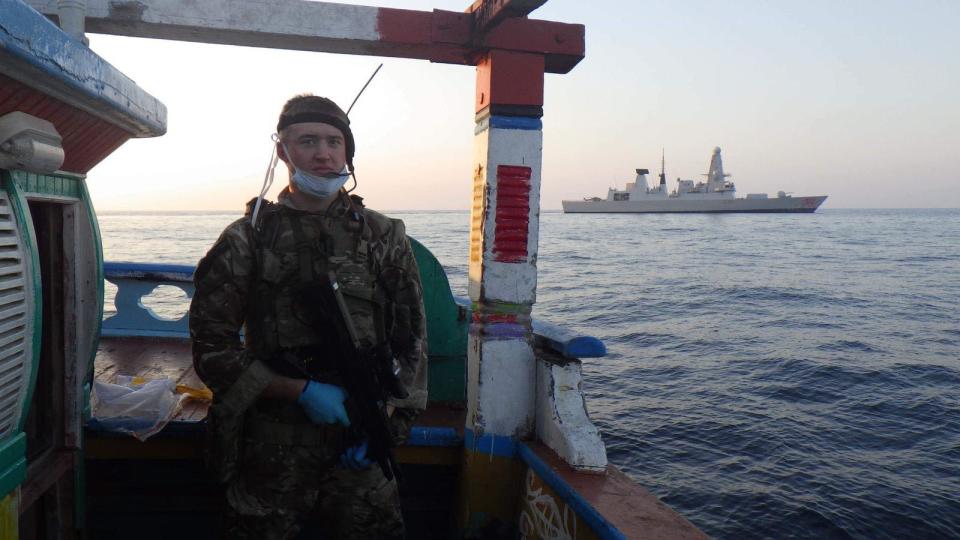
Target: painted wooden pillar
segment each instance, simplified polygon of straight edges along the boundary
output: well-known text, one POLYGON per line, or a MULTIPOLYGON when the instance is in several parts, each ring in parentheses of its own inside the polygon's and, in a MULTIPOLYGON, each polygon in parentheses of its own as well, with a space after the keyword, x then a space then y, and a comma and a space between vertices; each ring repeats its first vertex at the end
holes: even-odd
POLYGON ((464 524, 468 530, 488 526, 493 521, 509 526, 514 523, 523 469, 515 458, 517 440, 533 436, 535 425, 536 368, 531 336, 531 310, 535 301, 542 147, 543 55, 491 50, 477 66, 476 119, 474 153, 469 273, 469 295, 474 306, 469 335, 467 396, 468 412, 465 429, 464 524))

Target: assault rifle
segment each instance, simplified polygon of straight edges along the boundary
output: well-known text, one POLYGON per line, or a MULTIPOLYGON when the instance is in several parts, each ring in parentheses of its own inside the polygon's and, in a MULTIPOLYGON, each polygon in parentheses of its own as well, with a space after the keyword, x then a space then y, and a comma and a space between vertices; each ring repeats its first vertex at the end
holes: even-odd
POLYGON ((378 464, 387 480, 401 476, 393 451, 395 444, 386 409, 386 401, 391 396, 402 400, 409 395, 399 382, 399 366, 386 339, 371 347, 362 347, 351 314, 347 307, 335 273, 331 270, 327 276, 319 276, 308 293, 310 300, 316 302, 322 313, 322 323, 333 326, 322 329, 335 344, 333 352, 337 372, 341 377, 348 395, 345 405, 351 423, 350 432, 351 445, 366 439, 368 444, 367 456, 378 464))

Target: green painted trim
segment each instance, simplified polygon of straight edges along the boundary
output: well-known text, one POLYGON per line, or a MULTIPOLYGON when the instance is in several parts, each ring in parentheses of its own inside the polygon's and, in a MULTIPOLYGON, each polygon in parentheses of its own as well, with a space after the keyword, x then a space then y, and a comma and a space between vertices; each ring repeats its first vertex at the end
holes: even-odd
POLYGON ((466 355, 469 321, 466 313, 461 314, 461 309, 457 304, 451 292, 448 279, 442 266, 433 254, 415 239, 409 238, 420 273, 424 305, 428 320, 428 350, 431 355, 446 356, 466 355))
POLYGON ((13 177, 18 171, 1 170, 0 175, 0 185, 9 195, 12 207, 17 221, 21 228, 19 232, 24 245, 26 255, 25 260, 29 260, 29 269, 31 284, 33 291, 33 303, 34 319, 33 323, 31 371, 29 384, 22 404, 20 421, 17 430, 22 432, 29 412, 29 407, 38 376, 41 345, 42 321, 42 284, 35 231, 27 202, 13 177))
MULTIPOLYGON (((19 433, 10 437, 0 443, 0 463, 9 463, 24 458, 26 447, 26 433, 19 433)), ((1 497, 7 493, 4 491, 1 497)))
POLYGON ((18 170, 10 172, 13 180, 24 194, 33 194, 51 196, 70 199, 80 199, 82 191, 82 176, 75 175, 68 173, 58 173, 49 175, 32 173, 18 170))
POLYGON ((439 356, 431 355, 429 360, 428 383, 428 400, 438 402, 461 402, 465 401, 466 383, 466 356, 439 356))
MULTIPOLYGON (((92 416, 92 408, 91 404, 92 386, 92 382, 85 382, 83 386, 83 404, 81 421, 84 425, 92 416)), ((88 377, 92 380, 94 376, 94 370, 91 368, 88 373, 88 377)), ((98 349, 99 334, 96 339, 97 349, 98 349)))
POLYGON ((428 392, 430 401, 466 401, 466 360, 469 324, 469 313, 463 310, 454 300, 445 271, 434 255, 417 240, 410 238, 410 242, 419 270, 423 292, 424 307, 427 318, 427 349, 430 359, 428 374, 428 392))
POLYGON ((92 343, 92 350, 89 360, 89 364, 84 395, 84 406, 85 420, 90 417, 86 411, 90 411, 89 394, 89 385, 93 383, 95 359, 99 344, 99 340, 101 333, 104 307, 105 285, 104 260, 103 255, 102 239, 97 217, 87 188, 85 179, 80 179, 79 184, 81 201, 86 211, 93 237, 96 254, 97 274, 96 278, 97 286, 97 300, 98 304, 97 331, 92 343))
MULTIPOLYGON (((92 382, 94 378, 95 368, 95 359, 102 329, 105 289, 105 280, 102 238, 97 216, 84 178, 79 181, 81 202, 86 210, 93 237, 97 268, 96 276, 98 309, 96 334, 92 342, 87 378, 83 387, 83 404, 81 421, 85 423, 91 416, 92 407, 90 402, 92 382)), ((85 529, 86 519, 86 496, 79 496, 74 498, 75 504, 74 512, 75 528, 81 531, 85 529)), ((81 459, 75 468, 75 487, 76 493, 86 494, 86 480, 85 459, 81 459)), ((81 453, 85 455, 85 433, 81 429, 81 453)))
MULTIPOLYGON (((494 301, 486 301, 484 304, 484 312, 489 313, 517 315, 529 315, 531 311, 531 305, 527 304, 522 304, 494 301)), ((471 306, 474 311, 479 311, 479 303, 476 301, 472 301, 471 306)))
POLYGON ((0 442, 0 498, 4 497, 22 483, 26 476, 27 464, 25 456, 26 448, 26 434, 21 432, 3 442, 0 442))

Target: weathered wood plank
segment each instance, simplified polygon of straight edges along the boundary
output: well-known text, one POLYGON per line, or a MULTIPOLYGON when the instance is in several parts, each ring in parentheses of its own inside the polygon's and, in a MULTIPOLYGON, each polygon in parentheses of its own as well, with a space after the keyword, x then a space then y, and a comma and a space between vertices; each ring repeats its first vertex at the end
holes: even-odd
POLYGON ((27 508, 46 492, 66 474, 73 469, 77 453, 71 450, 51 450, 33 460, 28 468, 27 478, 21 486, 21 498, 20 502, 21 508, 27 508))
POLYGON ((476 0, 467 11, 473 13, 475 18, 474 25, 477 30, 481 32, 491 28, 507 17, 524 17, 546 3, 548 0, 476 0))
MULTIPOLYGON (((485 35, 474 31, 473 14, 439 10, 425 11, 385 8, 302 0, 281 0, 274 2, 242 0, 87 0, 85 25, 88 32, 160 39, 333 53, 421 59, 443 63, 474 65, 479 49, 502 46, 486 42, 485 35)), ((580 25, 516 19, 519 24, 531 23, 531 31, 520 34, 538 35, 546 27, 556 30, 556 35, 566 35, 566 30, 575 27, 575 40, 559 39, 540 43, 549 73, 567 73, 584 55, 584 28, 580 25)), ((493 3, 492 17, 484 29, 488 29, 520 13, 530 12, 546 0, 499 0, 493 3)), ((57 15, 57 0, 28 0, 28 4, 38 11, 52 17, 57 15)), ((512 42, 511 47, 521 44, 518 50, 529 51, 520 38, 512 42)))
MULTIPOLYGON (((140 376, 149 379, 169 378, 179 384, 199 389, 206 388, 194 370, 192 360, 190 341, 185 339, 142 337, 103 337, 100 342, 94 367, 95 379, 104 382, 114 382, 116 375, 140 376)), ((202 400, 186 399, 179 413, 171 420, 194 422, 204 420, 210 404, 202 400)))

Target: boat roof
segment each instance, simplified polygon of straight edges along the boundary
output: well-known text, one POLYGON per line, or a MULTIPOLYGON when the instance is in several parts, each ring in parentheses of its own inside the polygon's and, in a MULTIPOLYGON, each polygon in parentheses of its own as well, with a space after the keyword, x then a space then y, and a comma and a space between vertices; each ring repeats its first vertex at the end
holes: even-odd
MULTIPOLYGON (((80 42, 70 37, 51 21, 19 0, 4 2, 4 14, 0 21, 0 74, 114 125, 134 137, 154 137, 166 133, 167 117, 165 105, 142 89, 132 80, 80 42)), ((8 111, 7 101, 12 101, 11 96, 0 96, 0 115, 8 111)))

